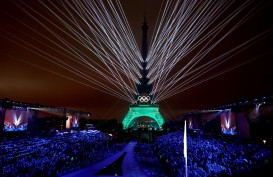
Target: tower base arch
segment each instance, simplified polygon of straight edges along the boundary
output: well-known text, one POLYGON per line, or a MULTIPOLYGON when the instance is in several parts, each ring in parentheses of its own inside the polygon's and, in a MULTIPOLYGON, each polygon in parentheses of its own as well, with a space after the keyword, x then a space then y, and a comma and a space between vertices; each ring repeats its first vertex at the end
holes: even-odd
POLYGON ((135 104, 129 106, 129 110, 127 114, 123 120, 122 122, 123 126, 123 129, 128 129, 130 125, 131 122, 135 119, 139 117, 146 116, 151 118, 155 120, 160 128, 162 128, 163 123, 165 122, 162 116, 159 111, 159 107, 158 105, 150 104, 135 104))

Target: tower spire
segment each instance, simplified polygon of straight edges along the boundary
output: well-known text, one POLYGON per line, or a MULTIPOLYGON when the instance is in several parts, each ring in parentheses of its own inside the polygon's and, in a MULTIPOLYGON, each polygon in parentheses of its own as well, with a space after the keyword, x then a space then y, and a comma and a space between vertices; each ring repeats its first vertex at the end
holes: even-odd
POLYGON ((142 55, 143 61, 141 63, 142 69, 141 67, 140 74, 141 72, 140 84, 137 85, 138 94, 150 94, 151 90, 152 89, 150 84, 148 84, 149 82, 149 78, 147 77, 148 73, 147 64, 146 58, 147 59, 148 48, 147 39, 148 25, 146 21, 146 15, 144 15, 144 21, 142 25, 142 30, 143 34, 142 39, 142 55))
POLYGON ((142 25, 143 36, 142 37, 142 57, 145 63, 147 56, 148 48, 147 35, 148 29, 148 25, 146 21, 146 15, 144 12, 144 21, 142 25))

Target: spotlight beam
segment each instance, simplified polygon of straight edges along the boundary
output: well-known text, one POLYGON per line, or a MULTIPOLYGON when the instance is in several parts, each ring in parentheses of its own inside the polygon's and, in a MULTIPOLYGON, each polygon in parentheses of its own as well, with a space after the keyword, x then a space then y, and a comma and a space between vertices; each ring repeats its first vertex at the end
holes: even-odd
MULTIPOLYGON (((76 1, 41 1, 30 3, 22 0, 12 1, 16 6, 30 18, 31 22, 19 20, 9 12, 4 12, 25 28, 29 30, 32 34, 17 30, 8 24, 7 26, 17 32, 13 33, 1 28, 1 38, 5 39, 36 55, 39 59, 54 65, 62 71, 42 67, 30 61, 25 62, 47 71, 127 101, 133 102, 137 93, 136 85, 140 82, 143 59, 121 4, 119 0, 111 1, 92 1, 88 0, 76 1)), ((238 2, 231 0, 208 1, 190 0, 178 0, 176 1, 163 1, 159 13, 146 61, 147 65, 149 82, 152 86, 153 103, 157 103, 181 92, 259 58, 253 58, 246 61, 229 66, 229 61, 237 55, 257 43, 272 33, 272 29, 259 33, 254 34, 250 39, 222 52, 219 56, 208 57, 227 37, 253 17, 266 3, 262 1, 256 4, 251 0, 247 0, 243 2, 238 2), (217 72, 220 67, 227 69, 217 72)), ((21 59, 4 53, 4 55, 14 58, 21 59)))

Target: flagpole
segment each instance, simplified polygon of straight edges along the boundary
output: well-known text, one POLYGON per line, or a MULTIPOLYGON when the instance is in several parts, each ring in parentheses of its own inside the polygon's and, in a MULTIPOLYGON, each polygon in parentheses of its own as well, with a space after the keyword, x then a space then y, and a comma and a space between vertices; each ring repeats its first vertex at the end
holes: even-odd
POLYGON ((184 152, 185 166, 185 177, 189 176, 187 174, 187 137, 186 132, 187 126, 186 125, 186 121, 185 119, 184 130, 184 152))

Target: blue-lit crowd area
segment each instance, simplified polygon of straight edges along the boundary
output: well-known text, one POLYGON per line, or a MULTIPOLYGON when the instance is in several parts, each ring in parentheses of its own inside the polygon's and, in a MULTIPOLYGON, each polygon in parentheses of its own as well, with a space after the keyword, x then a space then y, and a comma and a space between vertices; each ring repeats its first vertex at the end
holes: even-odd
POLYGON ((45 133, 34 136, 30 135, 19 136, 11 139, 3 139, 0 143, 0 173, 2 177, 21 177, 30 176, 34 177, 51 176, 61 176, 95 164, 119 151, 124 147, 125 143, 116 143, 109 135, 97 130, 82 131, 67 131, 57 132, 56 134, 52 135, 45 133))
MULTIPOLYGON (((189 133, 187 137, 188 176, 200 176, 204 177, 215 176, 259 176, 268 173, 268 176, 272 175, 273 170, 271 170, 273 163, 270 149, 263 144, 255 143, 247 143, 243 144, 239 142, 228 140, 222 137, 217 137, 209 135, 197 135, 194 133, 189 133)), ((185 172, 185 160, 183 150, 183 132, 177 131, 159 137, 152 143, 138 143, 135 149, 137 161, 140 163, 142 168, 151 176, 160 176, 165 177, 170 176, 175 177, 180 176, 184 176, 185 172)))
POLYGON ((11 101, 7 99, 0 101, 0 137, 0 176, 7 177, 58 177, 63 176, 74 177, 77 172, 90 176, 91 172, 89 170, 101 163, 103 168, 93 174, 102 174, 108 176, 134 176, 134 172, 138 169, 149 177, 242 177, 268 177, 273 175, 272 135, 273 131, 273 96, 225 105, 213 108, 188 112, 173 120, 166 120, 162 127, 158 128, 155 121, 146 117, 134 119, 128 129, 124 129, 122 122, 115 119, 93 119, 91 113, 71 110, 64 108, 59 108, 11 101))

